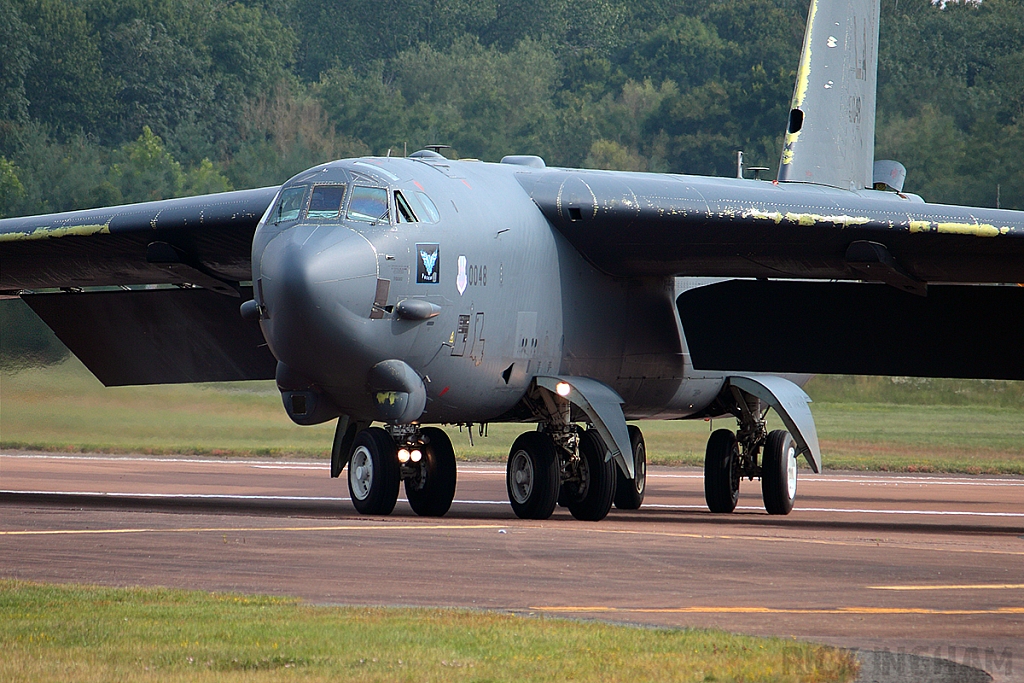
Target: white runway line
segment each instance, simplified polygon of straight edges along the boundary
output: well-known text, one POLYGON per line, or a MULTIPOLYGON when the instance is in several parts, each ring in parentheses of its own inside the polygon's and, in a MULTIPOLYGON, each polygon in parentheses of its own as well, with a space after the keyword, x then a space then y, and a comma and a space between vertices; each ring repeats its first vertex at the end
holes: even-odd
MULTIPOLYGON (((117 498, 173 499, 180 500, 213 500, 313 502, 351 502, 349 497, 218 494, 98 492, 92 491, 28 491, 0 490, 0 495, 10 494, 50 496, 87 496, 117 498)), ((816 512, 840 514, 864 514, 926 516, 956 516, 1010 518, 1024 518, 1024 513, 945 510, 912 510, 805 507, 795 506, 794 512, 816 512)), ((645 503, 641 510, 708 510, 704 505, 681 505, 645 503)), ((507 500, 467 500, 455 499, 452 504, 481 505, 508 505, 507 500)), ((755 511, 763 511, 761 506, 737 506, 736 510, 755 511)), ((404 498, 399 498, 399 502, 409 502, 404 498)))
POLYGON ((249 467, 256 469, 285 470, 302 470, 325 471, 330 471, 330 465, 300 465, 296 464, 286 465, 276 465, 256 464, 249 467))
POLYGON ((310 461, 271 461, 201 458, 184 458, 149 456, 104 456, 82 455, 28 454, 14 454, 0 453, 0 458, 50 460, 104 462, 141 462, 164 463, 180 463, 214 465, 240 465, 274 467, 280 467, 284 466, 314 469, 329 469, 329 462, 321 464, 310 461))
MULTIPOLYGON (((138 493, 83 491, 0 490, 0 495, 11 494, 49 496, 88 496, 106 498, 130 498, 165 499, 186 500, 193 499, 202 500, 275 501, 300 502, 304 501, 317 502, 351 502, 351 497, 303 496, 224 494, 171 493, 138 493)), ((510 505, 506 500, 456 500, 452 503, 479 505, 510 505)), ((408 502, 407 498, 398 497, 398 502, 408 502)))
POLYGON ((115 492, 79 491, 6 490, 0 490, 0 495, 10 494, 52 496, 88 496, 110 498, 182 499, 211 500, 229 500, 294 501, 323 501, 342 502, 352 500, 346 497, 265 495, 180 493, 137 493, 115 492))
POLYGON ((1000 479, 984 478, 974 479, 943 477, 914 477, 894 474, 889 478, 879 478, 878 475, 838 477, 821 476, 808 474, 806 478, 801 477, 800 482, 809 484, 820 483, 848 483, 882 485, 897 485, 901 484, 914 485, 926 485, 930 484, 941 485, 995 486, 1024 487, 1024 479, 1000 479))
MULTIPOLYGON (((914 515, 933 516, 970 516, 993 517, 1024 518, 1024 513, 965 511, 931 510, 860 509, 809 507, 802 507, 797 504, 793 507, 793 512, 822 512, 844 514, 914 515)), ((641 509, 696 510, 708 510, 705 505, 688 505, 652 504, 644 503, 641 509)), ((737 506, 735 510, 763 511, 764 507, 756 506, 737 506)))
MULTIPOLYGON (((255 460, 233 459, 227 460, 208 458, 184 458, 149 456, 120 456, 57 454, 40 453, 16 454, 0 453, 0 458, 73 461, 179 463, 219 466, 224 465, 242 465, 257 469, 329 471, 330 462, 308 461, 255 460)), ((810 485, 821 483, 849 483, 879 485, 922 484, 978 486, 1024 487, 1024 478, 1009 476, 1005 478, 982 477, 905 475, 900 473, 893 473, 882 476, 876 473, 860 475, 848 474, 837 476, 805 473, 801 475, 801 482, 810 485)), ((467 474, 504 477, 506 473, 504 468, 499 469, 488 465, 469 463, 458 463, 459 472, 467 474)), ((703 474, 698 472, 686 473, 675 473, 648 471, 649 480, 670 479, 703 479, 703 474)))

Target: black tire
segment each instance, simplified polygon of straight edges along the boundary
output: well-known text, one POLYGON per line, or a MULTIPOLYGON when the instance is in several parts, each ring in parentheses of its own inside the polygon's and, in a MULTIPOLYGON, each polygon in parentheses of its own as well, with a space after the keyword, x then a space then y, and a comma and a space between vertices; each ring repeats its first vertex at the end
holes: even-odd
POLYGON ((372 515, 389 515, 393 510, 397 500, 401 475, 400 466, 397 457, 397 448, 393 439, 384 429, 372 427, 363 430, 356 436, 349 461, 348 483, 353 504, 361 514, 372 515))
POLYGON ((712 432, 707 444, 704 472, 704 484, 706 504, 712 513, 732 513, 738 501, 739 480, 738 457, 738 445, 735 434, 726 428, 712 432))
POLYGON ((550 436, 542 432, 528 432, 519 436, 511 447, 506 472, 506 484, 510 502, 514 512, 519 518, 540 520, 549 518, 554 510, 559 492, 560 476, 555 444, 550 436))
POLYGON ((569 482, 566 482, 561 485, 557 501, 557 505, 561 507, 568 507, 571 499, 572 493, 569 486, 569 482))
POLYGON ((563 489, 568 495, 568 509, 575 518, 584 521, 598 521, 607 516, 612 504, 615 493, 617 467, 614 461, 606 459, 606 449, 603 441, 595 430, 586 430, 581 437, 579 447, 580 460, 579 469, 581 480, 577 482, 567 482, 563 489))
POLYGON ((797 487, 797 447, 790 433, 784 430, 775 430, 768 434, 763 454, 761 483, 763 500, 766 511, 773 515, 786 515, 792 511, 797 487))
POLYGON ((620 469, 616 468, 617 481, 614 502, 616 508, 622 510, 635 510, 640 508, 644 499, 646 479, 646 453, 645 442, 641 430, 632 424, 628 426, 631 445, 633 452, 635 479, 629 480, 620 469))
POLYGON ((419 477, 405 480, 405 489, 408 500, 414 512, 421 516, 436 517, 443 516, 449 510, 455 495, 456 483, 456 462, 453 446, 447 434, 441 429, 434 427, 427 427, 420 430, 424 442, 423 451, 423 459, 420 463, 421 473, 419 477))

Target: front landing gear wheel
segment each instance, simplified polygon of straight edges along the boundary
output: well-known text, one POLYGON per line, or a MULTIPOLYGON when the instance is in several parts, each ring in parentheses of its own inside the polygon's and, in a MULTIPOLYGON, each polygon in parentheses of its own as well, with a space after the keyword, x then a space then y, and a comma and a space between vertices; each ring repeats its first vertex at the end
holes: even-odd
POLYGON ((540 432, 528 432, 519 436, 512 445, 507 465, 506 480, 508 495, 513 510, 518 517, 524 519, 547 519, 552 515, 558 498, 560 480, 560 476, 555 444, 550 435, 540 432))
POLYGON ((424 442, 423 459, 420 465, 420 476, 405 480, 406 495, 413 510, 417 515, 436 517, 443 516, 449 510, 454 497, 456 486, 456 462, 453 448, 450 439, 444 431, 435 427, 425 427, 420 432, 424 442))
POLYGON ((587 430, 581 437, 579 445, 579 481, 566 482, 562 490, 567 499, 567 506, 571 514, 577 519, 585 521, 599 521, 607 515, 611 507, 615 493, 616 479, 616 466, 614 461, 605 459, 606 453, 604 445, 596 430, 587 430))
POLYGON ((348 483, 353 504, 360 513, 368 515, 389 515, 394 509, 397 499, 401 474, 395 441, 386 431, 380 428, 372 427, 363 430, 355 438, 351 457, 349 462, 348 483))
POLYGON ((617 482, 614 503, 616 508, 622 510, 635 510, 640 508, 644 499, 646 478, 646 455, 645 442, 641 430, 632 424, 628 428, 633 455, 635 478, 630 480, 616 467, 617 482))
POLYGON ((704 484, 706 504, 712 513, 728 513, 733 512, 738 501, 739 480, 740 480, 738 443, 734 432, 722 428, 712 433, 707 444, 704 472, 704 484))
POLYGON ((765 509, 770 515, 787 515, 793 508, 797 486, 797 453, 793 438, 787 430, 775 430, 768 434, 764 450, 762 464, 762 493, 765 509))

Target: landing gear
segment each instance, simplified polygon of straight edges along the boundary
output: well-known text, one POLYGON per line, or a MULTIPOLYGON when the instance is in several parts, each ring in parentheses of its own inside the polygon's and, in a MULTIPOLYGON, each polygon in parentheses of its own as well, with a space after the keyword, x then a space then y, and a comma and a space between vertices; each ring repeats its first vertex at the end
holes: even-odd
POLYGON ((742 392, 734 385, 731 389, 733 401, 731 411, 736 415, 739 428, 736 433, 726 429, 716 430, 709 439, 705 459, 705 497, 710 512, 727 513, 734 511, 738 500, 739 481, 743 478, 761 477, 762 495, 766 511, 773 515, 786 515, 792 510, 796 492, 797 474, 797 446, 791 434, 783 429, 767 433, 765 419, 768 409, 758 398, 742 392), (757 464, 761 454, 761 465, 757 464))
POLYGON ((774 515, 786 515, 792 510, 797 488, 797 470, 796 447, 793 439, 788 431, 776 430, 768 434, 763 454, 761 487, 764 505, 768 513, 774 515))
POLYGON ((406 495, 413 510, 417 515, 436 517, 443 516, 449 510, 454 497, 456 485, 456 464, 454 452, 450 439, 443 430, 433 427, 427 427, 420 430, 420 439, 422 443, 420 462, 402 466, 403 472, 408 469, 412 471, 412 475, 405 478, 406 495))
POLYGON ((614 461, 605 459, 605 446, 596 430, 591 429, 584 432, 579 440, 578 457, 574 464, 573 478, 562 483, 562 493, 571 514, 577 519, 587 521, 599 521, 607 515, 612 504, 616 488, 616 466, 614 461))
POLYGON ((380 428, 372 427, 362 430, 355 438, 349 464, 348 482, 350 494, 354 505, 360 513, 370 515, 389 515, 394 509, 397 499, 401 474, 395 441, 388 432, 380 428))
POLYGON ((706 504, 712 513, 730 513, 734 511, 738 500, 740 474, 739 451, 736 436, 731 430, 721 429, 712 433, 707 445, 704 472, 704 484, 706 504))
POLYGON ((628 479, 621 470, 616 469, 617 482, 615 492, 614 501, 615 507, 621 510, 635 510, 640 508, 644 499, 646 479, 646 453, 645 442, 641 430, 633 425, 628 425, 628 430, 633 453, 634 472, 635 476, 633 480, 628 479))
POLYGON ((547 519, 553 512, 558 498, 560 481, 559 464, 555 444, 551 436, 544 432, 528 432, 519 436, 512 445, 507 465, 506 482, 510 502, 516 515, 523 519, 547 519))
POLYGON ((349 429, 336 431, 333 459, 337 458, 339 471, 347 459, 349 491, 354 505, 360 513, 371 515, 387 515, 394 511, 401 481, 405 481, 406 493, 413 511, 422 516, 443 516, 450 508, 456 488, 456 464, 453 447, 446 433, 440 429, 432 427, 421 428, 415 424, 383 428, 373 427, 362 429, 352 439, 349 429))
MULTIPOLYGON (((568 508, 573 517, 587 521, 599 521, 607 515, 616 496, 618 468, 614 460, 606 460, 607 449, 596 429, 581 430, 574 425, 563 425, 559 430, 528 432, 521 435, 511 447, 507 468, 506 479, 510 502, 516 515, 524 519, 547 519, 553 513, 556 503, 568 508)), ((628 488, 633 488, 633 482, 626 479, 628 488)))

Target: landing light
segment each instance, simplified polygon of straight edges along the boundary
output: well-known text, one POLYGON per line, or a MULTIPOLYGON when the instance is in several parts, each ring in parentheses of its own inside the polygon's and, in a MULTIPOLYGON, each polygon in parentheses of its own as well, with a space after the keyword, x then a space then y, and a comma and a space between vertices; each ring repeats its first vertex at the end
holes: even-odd
POLYGON ((560 396, 565 397, 569 395, 571 391, 571 387, 568 383, 564 382, 559 382, 556 386, 556 393, 560 396))
POLYGON ((418 449, 414 449, 410 455, 412 462, 417 463, 421 461, 422 457, 422 452, 418 449))
POLYGON ((407 463, 410 459, 411 455, 408 449, 403 448, 398 451, 398 458, 401 463, 407 463))

